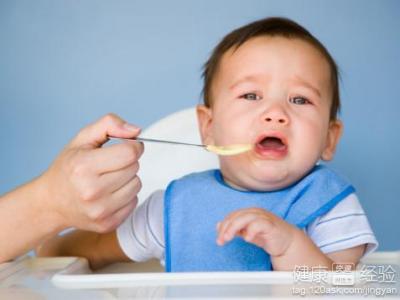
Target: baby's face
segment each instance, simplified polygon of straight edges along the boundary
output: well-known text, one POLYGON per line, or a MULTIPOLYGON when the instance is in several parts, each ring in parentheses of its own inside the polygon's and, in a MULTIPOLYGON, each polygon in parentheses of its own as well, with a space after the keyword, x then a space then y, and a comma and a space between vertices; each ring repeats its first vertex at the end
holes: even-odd
POLYGON ((332 91, 328 61, 313 46, 301 40, 267 36, 254 38, 241 45, 236 51, 230 50, 224 54, 217 73, 213 81, 211 92, 213 104, 211 110, 203 106, 198 106, 198 114, 203 142, 209 144, 222 145, 250 143, 255 145, 253 150, 236 156, 220 157, 220 167, 226 183, 240 189, 264 191, 280 189, 289 186, 305 175, 319 159, 331 160, 341 132, 341 123, 337 121, 329 122, 332 91))

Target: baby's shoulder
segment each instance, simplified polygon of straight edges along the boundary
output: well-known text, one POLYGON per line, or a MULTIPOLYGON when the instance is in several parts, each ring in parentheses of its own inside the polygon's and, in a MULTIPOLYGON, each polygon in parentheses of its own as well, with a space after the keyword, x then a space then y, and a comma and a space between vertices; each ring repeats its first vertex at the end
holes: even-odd
POLYGON ((314 225, 339 219, 346 218, 355 217, 361 215, 366 215, 361 205, 357 194, 354 192, 347 196, 342 200, 325 213, 317 218, 313 223, 314 225))

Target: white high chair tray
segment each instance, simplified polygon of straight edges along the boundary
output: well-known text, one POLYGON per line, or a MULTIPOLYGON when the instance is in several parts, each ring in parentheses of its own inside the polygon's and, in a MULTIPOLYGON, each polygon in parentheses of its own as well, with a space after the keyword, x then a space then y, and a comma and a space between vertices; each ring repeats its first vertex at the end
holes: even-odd
POLYGON ((284 283, 288 284, 292 283, 292 272, 213 272, 177 273, 153 272, 137 272, 132 263, 132 272, 128 273, 111 273, 105 274, 103 270, 101 274, 92 272, 88 267, 86 260, 80 259, 76 259, 62 271, 53 276, 52 281, 56 286, 63 288, 113 288, 139 286, 154 286, 199 285, 212 285, 265 284, 280 284, 284 283))
MULTIPOLYGON (((132 268, 128 273, 113 273, 119 269, 109 269, 110 274, 103 274, 108 270, 104 270, 99 274, 93 274, 89 268, 85 259, 76 259, 62 271, 53 276, 52 281, 55 285, 64 288, 97 288, 100 286, 104 288, 108 288, 138 286, 158 286, 181 285, 217 285, 260 284, 266 285, 277 284, 293 284, 293 272, 213 272, 177 273, 153 272, 158 269, 155 264, 146 270, 141 269, 135 270, 135 264, 131 264, 132 268)), ((400 267, 400 252, 382 252, 373 254, 364 261, 364 264, 389 264, 400 267)), ((335 273, 328 273, 331 275, 335 273)))
MULTIPOLYGON (((259 299, 268 297, 291 298, 300 296, 294 292, 292 288, 309 288, 311 284, 295 283, 292 272, 261 272, 191 273, 164 273, 156 261, 146 264, 123 263, 115 264, 94 273, 89 268, 85 259, 70 257, 72 258, 27 258, 14 262, 0 265, 0 299, 86 299, 90 298, 103 299, 124 299, 128 298, 153 299, 195 298, 200 299, 230 299, 234 298, 259 299)), ((375 287, 399 289, 398 275, 400 270, 400 252, 378 252, 367 257, 362 263, 370 265, 391 265, 397 274, 396 283, 371 285, 375 287)), ((342 297, 365 298, 365 296, 359 294, 337 295, 320 294, 313 297, 321 297, 333 296, 337 299, 342 297)), ((385 297, 398 297, 398 295, 386 295, 385 297)), ((356 281, 356 286, 360 286, 356 281)))

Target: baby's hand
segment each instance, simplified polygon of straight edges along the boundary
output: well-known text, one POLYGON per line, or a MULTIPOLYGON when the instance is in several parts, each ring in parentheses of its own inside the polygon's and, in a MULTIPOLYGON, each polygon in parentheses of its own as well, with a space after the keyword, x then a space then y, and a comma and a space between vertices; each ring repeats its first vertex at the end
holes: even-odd
POLYGON ((298 229, 272 213, 260 208, 248 208, 246 209, 241 209, 231 213, 221 222, 217 223, 217 230, 218 234, 217 239, 217 244, 221 246, 233 239, 235 236, 239 236, 248 242, 252 243, 262 248, 272 256, 280 256, 285 254, 291 243, 298 229))

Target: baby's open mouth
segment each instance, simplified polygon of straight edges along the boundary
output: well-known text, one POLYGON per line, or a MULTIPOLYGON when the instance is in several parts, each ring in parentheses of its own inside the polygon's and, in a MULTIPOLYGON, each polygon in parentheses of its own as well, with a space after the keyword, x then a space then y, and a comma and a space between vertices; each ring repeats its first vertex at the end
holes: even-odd
POLYGON ((281 138, 276 136, 266 136, 261 138, 260 138, 255 147, 257 152, 262 155, 277 157, 286 156, 288 147, 284 139, 281 138))
POLYGON ((258 144, 264 149, 275 150, 282 150, 287 147, 286 146, 280 138, 276 137, 265 137, 265 138, 261 140, 258 144))

